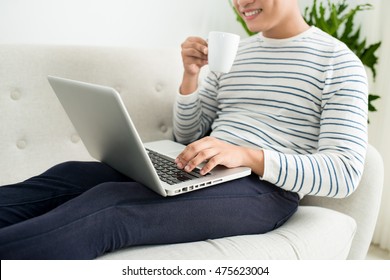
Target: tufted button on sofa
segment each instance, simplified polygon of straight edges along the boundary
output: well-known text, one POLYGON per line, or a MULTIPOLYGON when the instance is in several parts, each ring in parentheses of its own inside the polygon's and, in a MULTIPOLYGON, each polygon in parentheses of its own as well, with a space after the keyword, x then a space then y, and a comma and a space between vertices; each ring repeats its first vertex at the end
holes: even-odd
MULTIPOLYGON (((92 160, 51 89, 47 81, 47 75, 53 75, 115 87, 121 95, 143 141, 149 141, 161 139, 172 139, 172 105, 177 92, 182 74, 180 49, 142 49, 111 47, 20 45, 0 45, 0 156, 0 185, 14 183, 42 172, 53 165, 67 160, 92 160)), ((334 199, 315 197, 306 197, 301 201, 301 205, 292 218, 279 228, 266 234, 237 236, 199 242, 166 245, 144 246, 124 249, 104 255, 100 259, 363 259, 367 252, 376 222, 383 183, 383 163, 381 157, 373 146, 369 146, 364 174, 358 190, 346 199, 334 199)))

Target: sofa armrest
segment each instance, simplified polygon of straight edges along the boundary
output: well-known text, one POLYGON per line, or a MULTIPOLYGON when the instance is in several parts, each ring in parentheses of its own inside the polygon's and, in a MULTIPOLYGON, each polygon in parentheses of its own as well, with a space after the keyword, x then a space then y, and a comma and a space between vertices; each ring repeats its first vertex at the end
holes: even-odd
POLYGON ((348 258, 351 259, 364 259, 366 255, 372 239, 379 211, 383 185, 384 175, 384 167, 382 158, 378 151, 371 145, 368 146, 364 172, 360 183, 356 191, 347 198, 339 199, 309 196, 308 196, 303 199, 301 203, 303 205, 310 205, 319 206, 332 209, 350 216, 355 219, 357 226, 357 230, 348 258))

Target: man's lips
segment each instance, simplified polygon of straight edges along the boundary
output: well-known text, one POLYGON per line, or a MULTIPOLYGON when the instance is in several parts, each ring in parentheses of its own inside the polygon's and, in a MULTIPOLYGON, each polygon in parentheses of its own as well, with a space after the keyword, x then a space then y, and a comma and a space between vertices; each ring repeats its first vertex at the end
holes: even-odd
POLYGON ((262 9, 255 9, 251 10, 248 10, 240 12, 245 16, 243 17, 250 19, 248 18, 252 18, 256 16, 262 12, 262 9))

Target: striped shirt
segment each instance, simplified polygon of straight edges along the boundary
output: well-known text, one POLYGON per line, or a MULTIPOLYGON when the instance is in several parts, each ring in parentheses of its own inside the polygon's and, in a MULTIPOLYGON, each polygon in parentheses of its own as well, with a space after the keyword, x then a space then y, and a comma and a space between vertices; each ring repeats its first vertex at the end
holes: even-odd
POLYGON ((204 136, 211 130, 211 136, 236 145, 264 149, 264 174, 260 179, 265 180, 283 189, 305 195, 313 195, 333 197, 346 197, 356 189, 362 175, 367 145, 368 84, 365 70, 360 60, 341 42, 314 26, 305 32, 289 39, 268 39, 259 34, 242 40, 231 72, 225 74, 209 73, 197 91, 187 96, 178 94, 174 108, 174 134, 178 142, 187 144, 204 136))

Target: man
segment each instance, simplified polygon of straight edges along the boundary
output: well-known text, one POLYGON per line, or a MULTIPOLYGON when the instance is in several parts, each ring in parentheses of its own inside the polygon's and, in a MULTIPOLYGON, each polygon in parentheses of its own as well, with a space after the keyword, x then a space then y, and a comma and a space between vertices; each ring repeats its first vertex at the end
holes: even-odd
POLYGON ((207 43, 203 38, 191 37, 182 44, 184 69, 183 82, 180 89, 182 96, 178 98, 176 125, 176 137, 180 142, 189 143, 203 136, 212 127, 211 137, 206 137, 189 145, 177 159, 178 167, 190 171, 201 162, 209 160, 202 172, 206 173, 218 164, 230 167, 249 166, 260 177, 287 190, 298 192, 302 195, 308 194, 339 197, 347 196, 356 188, 362 174, 367 138, 366 132, 367 116, 367 84, 364 68, 356 57, 342 44, 314 27, 310 28, 301 16, 297 0, 235 0, 233 4, 251 31, 263 33, 242 42, 232 72, 226 75, 209 74, 204 87, 196 93, 199 71, 207 62, 207 43), (242 139, 242 131, 248 134, 247 139, 242 139), (232 130, 241 136, 232 136, 232 130), (187 119, 179 118, 182 113, 187 119), (188 117, 191 110, 193 117, 188 117), (197 101, 198 107, 193 106, 197 101))

